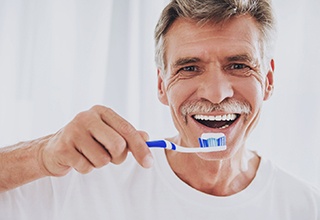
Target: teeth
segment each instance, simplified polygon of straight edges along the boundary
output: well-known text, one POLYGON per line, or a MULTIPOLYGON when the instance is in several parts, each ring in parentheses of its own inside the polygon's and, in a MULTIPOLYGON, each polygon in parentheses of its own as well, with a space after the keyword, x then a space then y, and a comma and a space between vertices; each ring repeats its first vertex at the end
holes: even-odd
POLYGON ((229 127, 229 125, 225 125, 219 128, 221 131, 221 129, 225 129, 225 128, 229 127))
POLYGON ((228 121, 235 120, 237 116, 235 115, 237 114, 227 114, 223 115, 212 116, 204 115, 195 115, 194 118, 198 120, 216 121, 228 121))

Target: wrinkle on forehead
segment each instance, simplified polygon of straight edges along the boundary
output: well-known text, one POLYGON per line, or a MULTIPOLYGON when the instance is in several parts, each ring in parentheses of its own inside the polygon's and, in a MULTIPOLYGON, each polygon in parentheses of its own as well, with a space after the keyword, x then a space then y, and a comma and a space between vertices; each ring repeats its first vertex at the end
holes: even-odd
MULTIPOLYGON (((178 18, 170 27, 164 38, 164 47, 165 49, 163 59, 164 57, 164 70, 168 70, 170 64, 170 56, 172 56, 172 50, 176 55, 180 51, 185 52, 186 48, 190 45, 195 44, 201 41, 209 43, 214 42, 224 41, 233 42, 241 41, 246 43, 248 47, 252 47, 261 50, 261 45, 260 37, 261 39, 261 34, 257 26, 256 22, 251 16, 247 15, 243 15, 229 20, 223 23, 216 24, 214 23, 207 23, 200 25, 195 21, 190 19, 182 18, 178 18)), ((189 48, 191 54, 192 53, 192 48, 189 48)), ((259 50, 259 55, 262 55, 260 51, 259 50)))
POLYGON ((222 65, 227 62, 231 62, 244 61, 251 64, 254 71, 250 71, 248 77, 251 76, 255 77, 263 88, 264 82, 263 66, 263 61, 261 56, 260 33, 255 21, 249 16, 242 16, 228 21, 222 24, 207 23, 201 26, 194 21, 189 19, 179 18, 172 24, 166 35, 166 57, 165 55, 166 65, 165 69, 171 74, 167 74, 167 90, 176 82, 184 78, 175 74, 176 69, 184 65, 201 63, 205 64, 212 63, 218 67, 222 68, 222 65))

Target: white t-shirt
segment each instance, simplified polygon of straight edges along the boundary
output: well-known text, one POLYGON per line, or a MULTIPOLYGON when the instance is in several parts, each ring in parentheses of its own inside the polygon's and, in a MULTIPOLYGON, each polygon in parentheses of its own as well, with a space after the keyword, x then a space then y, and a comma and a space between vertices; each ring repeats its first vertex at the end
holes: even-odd
POLYGON ((122 165, 109 165, 85 175, 72 171, 67 176, 58 178, 47 177, 33 182, 13 190, 0 194, 0 220, 22 220, 27 219, 38 220, 48 220, 52 219, 61 220, 79 220, 83 219, 90 220, 110 219, 115 220, 155 220, 159 219, 172 220, 197 220, 201 219, 230 220, 240 219, 267 220, 320 220, 320 194, 319 190, 288 174, 267 160, 262 158, 255 178, 247 188, 240 192, 231 196, 223 197, 212 196, 196 190, 189 186, 178 178, 171 169, 166 159, 164 151, 159 149, 152 149, 156 164, 150 169, 141 168, 130 154, 127 159, 122 165))

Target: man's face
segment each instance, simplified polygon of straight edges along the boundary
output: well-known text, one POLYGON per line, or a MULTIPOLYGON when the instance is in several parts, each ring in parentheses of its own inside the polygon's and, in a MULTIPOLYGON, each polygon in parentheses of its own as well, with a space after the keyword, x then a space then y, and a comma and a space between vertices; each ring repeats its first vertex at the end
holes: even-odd
POLYGON ((248 135, 258 120, 263 100, 268 99, 272 92, 273 76, 273 60, 263 67, 261 56, 259 40, 259 31, 254 20, 247 16, 243 16, 231 20, 223 24, 217 25, 210 23, 203 25, 197 25, 195 21, 179 18, 173 23, 166 35, 166 52, 165 59, 167 64, 165 73, 158 69, 158 88, 160 101, 170 107, 173 120, 176 127, 179 132, 180 144, 184 146, 199 146, 197 139, 205 132, 223 132, 227 138, 227 150, 219 153, 206 154, 206 156, 220 159, 231 156, 243 146, 248 135))

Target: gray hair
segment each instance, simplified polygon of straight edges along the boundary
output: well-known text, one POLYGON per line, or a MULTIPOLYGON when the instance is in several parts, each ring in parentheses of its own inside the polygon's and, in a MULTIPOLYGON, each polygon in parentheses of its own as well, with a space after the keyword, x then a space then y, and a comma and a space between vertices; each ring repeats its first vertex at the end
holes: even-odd
POLYGON ((165 57, 166 49, 165 36, 168 30, 175 20, 180 17, 194 20, 200 23, 212 22, 217 24, 226 21, 231 18, 237 16, 249 14, 251 16, 257 21, 259 29, 261 33, 261 40, 260 44, 261 48, 261 58, 271 58, 273 51, 276 29, 271 0, 171 0, 171 2, 164 8, 156 26, 154 38, 155 38, 155 59, 157 67, 165 71, 166 67, 166 62, 165 57))

